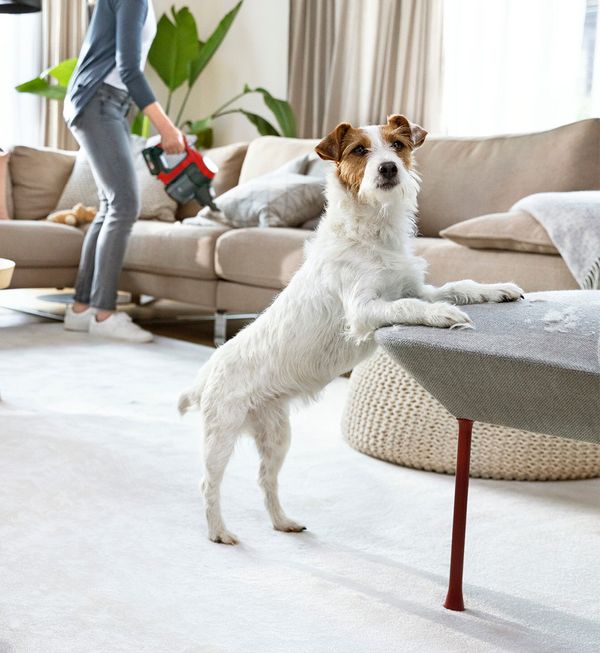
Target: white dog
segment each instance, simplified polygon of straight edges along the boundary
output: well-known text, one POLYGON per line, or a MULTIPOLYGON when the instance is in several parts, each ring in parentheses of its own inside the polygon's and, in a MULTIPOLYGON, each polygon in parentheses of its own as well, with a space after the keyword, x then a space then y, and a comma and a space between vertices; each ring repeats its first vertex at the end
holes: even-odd
POLYGON ((484 285, 470 280, 448 283, 438 289, 425 283, 426 261, 412 254, 411 243, 413 237, 419 179, 413 168, 413 150, 422 144, 427 133, 401 115, 391 115, 385 125, 354 128, 348 123, 342 123, 315 148, 320 158, 336 163, 326 183, 327 209, 307 249, 302 267, 270 306, 254 322, 221 347, 201 369, 194 388, 181 396, 179 407, 182 414, 192 407, 202 410, 205 442, 205 475, 202 485, 210 540, 233 545, 238 539, 226 529, 220 510, 220 483, 239 434, 246 432, 254 437, 261 458, 259 479, 274 529, 289 532, 303 531, 305 527, 287 517, 278 498, 278 475, 291 441, 288 408, 291 399, 311 397, 337 376, 348 371, 374 351, 373 332, 379 327, 392 324, 421 325, 444 328, 471 324, 468 316, 453 304, 512 301, 523 295, 521 289, 512 283, 484 285))

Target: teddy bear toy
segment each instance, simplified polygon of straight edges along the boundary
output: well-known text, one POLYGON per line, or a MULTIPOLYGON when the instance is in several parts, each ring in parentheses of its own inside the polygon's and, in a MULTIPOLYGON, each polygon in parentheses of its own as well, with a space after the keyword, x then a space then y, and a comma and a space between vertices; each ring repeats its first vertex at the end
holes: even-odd
POLYGON ((86 207, 81 203, 79 203, 71 209, 54 212, 47 217, 47 221, 79 227, 91 223, 95 217, 97 210, 93 207, 86 207))

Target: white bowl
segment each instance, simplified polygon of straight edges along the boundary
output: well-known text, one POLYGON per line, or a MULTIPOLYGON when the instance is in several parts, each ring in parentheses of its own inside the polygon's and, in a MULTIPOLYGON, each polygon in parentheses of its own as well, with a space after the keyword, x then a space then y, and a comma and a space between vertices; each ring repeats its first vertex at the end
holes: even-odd
POLYGON ((14 262, 8 259, 0 258, 0 289, 4 288, 8 288, 11 282, 12 277, 15 266, 14 262))

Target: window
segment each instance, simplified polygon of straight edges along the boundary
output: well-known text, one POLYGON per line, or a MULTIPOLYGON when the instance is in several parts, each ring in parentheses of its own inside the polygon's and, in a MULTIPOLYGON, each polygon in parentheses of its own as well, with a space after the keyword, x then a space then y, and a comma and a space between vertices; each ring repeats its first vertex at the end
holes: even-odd
POLYGON ((41 101, 36 96, 18 93, 14 90, 15 86, 34 77, 40 73, 42 64, 42 50, 41 41, 42 29, 41 13, 15 15, 1 13, 0 21, 0 148, 5 149, 14 144, 40 145, 41 139, 41 101))
POLYGON ((600 40, 598 36, 598 0, 450 0, 444 0, 444 132, 453 135, 481 135, 542 130, 600 114, 600 40))

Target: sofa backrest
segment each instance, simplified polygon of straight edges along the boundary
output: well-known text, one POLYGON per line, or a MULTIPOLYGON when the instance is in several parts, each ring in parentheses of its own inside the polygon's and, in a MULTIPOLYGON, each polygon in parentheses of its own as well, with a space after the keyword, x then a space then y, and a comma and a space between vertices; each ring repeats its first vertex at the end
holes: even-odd
POLYGON ((419 198, 419 231, 426 236, 438 236, 440 230, 458 222, 485 214, 505 212, 518 200, 533 193, 552 191, 557 192, 600 189, 600 119, 588 119, 539 133, 481 138, 430 138, 415 154, 422 182, 419 198))
POLYGON ((320 139, 301 139, 271 136, 261 136, 250 142, 240 173, 239 183, 243 183, 262 175, 273 171, 293 159, 304 154, 311 152, 318 143, 320 139))
MULTIPOLYGON (((419 232, 426 236, 438 236, 441 229, 467 219, 490 213, 506 212, 518 199, 537 192, 600 189, 600 119, 588 119, 540 133, 480 138, 453 138, 429 137, 415 155, 422 182, 419 198, 419 232)), ((271 171, 300 155, 313 150, 319 139, 296 139, 265 136, 253 140, 250 144, 240 174, 240 182, 244 182, 271 171)))

